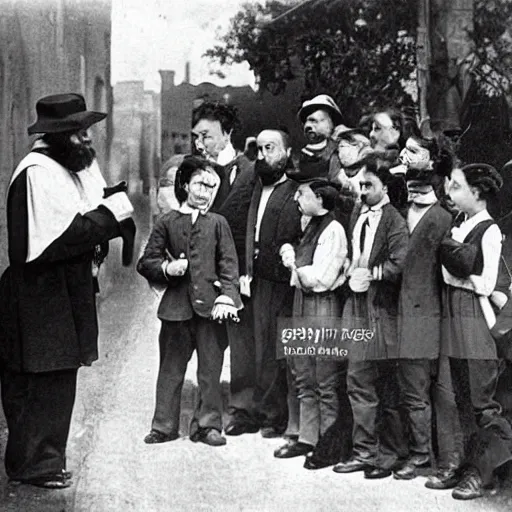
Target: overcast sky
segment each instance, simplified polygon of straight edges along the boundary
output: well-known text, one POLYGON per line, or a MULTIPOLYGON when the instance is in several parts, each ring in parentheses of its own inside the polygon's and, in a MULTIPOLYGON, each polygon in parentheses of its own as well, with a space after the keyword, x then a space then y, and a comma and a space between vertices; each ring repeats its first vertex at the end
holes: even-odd
POLYGON ((144 80, 146 88, 159 91, 160 85, 159 69, 174 69, 176 73, 176 83, 183 81, 185 64, 187 60, 191 62, 191 82, 195 84, 205 81, 209 81, 221 85, 254 85, 254 76, 247 65, 232 66, 223 70, 227 76, 226 81, 209 74, 209 61, 201 55, 215 44, 216 32, 228 26, 229 20, 238 10, 244 0, 112 0, 113 7, 112 18, 112 83, 125 80, 144 80))

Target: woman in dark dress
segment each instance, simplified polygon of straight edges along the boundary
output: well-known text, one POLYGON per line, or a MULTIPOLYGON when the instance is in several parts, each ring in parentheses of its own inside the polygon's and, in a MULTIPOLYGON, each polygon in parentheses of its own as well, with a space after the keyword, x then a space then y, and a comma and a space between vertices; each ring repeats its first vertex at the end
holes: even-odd
POLYGON ((441 257, 444 284, 441 353, 449 358, 456 401, 465 435, 467 449, 462 467, 450 474, 436 475, 427 481, 426 486, 435 489, 454 488, 452 495, 455 499, 471 499, 482 496, 483 487, 491 482, 493 470, 503 463, 503 454, 511 449, 512 429, 502 414, 502 408, 495 398, 499 363, 494 339, 490 332, 496 321, 495 308, 492 303, 498 278, 502 241, 501 231, 487 211, 487 203, 495 196, 502 184, 502 179, 494 168, 485 164, 472 164, 454 169, 451 173, 448 191, 451 199, 461 212, 460 225, 452 227, 450 236, 443 241, 441 248, 441 257))

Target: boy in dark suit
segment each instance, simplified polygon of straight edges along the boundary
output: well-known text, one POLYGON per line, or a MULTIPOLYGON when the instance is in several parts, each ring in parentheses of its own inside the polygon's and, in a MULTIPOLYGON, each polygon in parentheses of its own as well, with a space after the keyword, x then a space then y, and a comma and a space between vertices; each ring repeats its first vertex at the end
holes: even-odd
POLYGON ((400 280, 407 252, 409 234, 405 221, 399 213, 390 203, 387 186, 392 177, 387 166, 378 160, 368 159, 361 183, 361 205, 353 210, 349 231, 352 242, 351 265, 347 273, 349 287, 351 291, 344 308, 342 325, 348 329, 362 328, 371 330, 374 334, 368 342, 355 342, 350 346, 347 387, 354 418, 353 437, 353 455, 350 460, 336 464, 334 472, 345 473, 364 470, 366 478, 381 478, 391 475, 391 469, 403 456, 404 448, 401 422, 398 413, 399 392, 396 378, 397 338, 397 315, 400 280))
POLYGON ((199 398, 190 429, 190 439, 214 446, 224 445, 226 441, 222 434, 222 398, 220 381, 225 345, 222 326, 216 322, 236 318, 241 305, 238 289, 238 261, 231 231, 224 217, 208 212, 215 184, 213 171, 207 161, 194 157, 187 157, 178 170, 175 183, 176 196, 181 205, 178 211, 172 210, 157 220, 143 255, 137 265, 138 272, 151 282, 168 285, 158 308, 158 317, 163 321, 159 337, 160 351, 160 366, 157 384, 156 406, 151 431, 145 438, 146 443, 161 443, 178 438, 181 392, 188 362, 194 350, 198 352, 198 370, 199 398))

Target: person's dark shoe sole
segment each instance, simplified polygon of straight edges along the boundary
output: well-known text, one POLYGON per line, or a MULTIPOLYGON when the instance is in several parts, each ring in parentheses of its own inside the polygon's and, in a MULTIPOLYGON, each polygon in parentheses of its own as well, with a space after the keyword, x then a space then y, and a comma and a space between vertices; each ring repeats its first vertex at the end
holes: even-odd
POLYGON ((334 463, 332 462, 317 460, 313 459, 307 456, 303 466, 305 469, 312 470, 322 469, 334 465, 334 463))
POLYGON ((226 439, 217 430, 211 429, 208 433, 200 438, 199 441, 210 446, 214 447, 223 446, 227 444, 226 439))
POLYGON ((284 430, 272 428, 273 427, 265 427, 260 430, 260 432, 262 437, 265 438, 276 438, 283 437, 284 431, 284 430))
POLYGON ((399 480, 411 480, 417 477, 416 467, 414 466, 407 465, 396 471, 393 471, 393 478, 399 480))
POLYGON ((68 488, 72 486, 72 482, 70 478, 65 478, 64 473, 52 475, 45 477, 31 479, 17 480, 10 480, 9 483, 16 486, 23 485, 30 485, 46 489, 53 489, 55 490, 68 488))
POLYGON ((479 490, 471 489, 473 490, 455 488, 452 492, 452 498, 459 500, 470 500, 478 498, 483 496, 483 493, 481 489, 479 490))
POLYGON ((179 434, 171 434, 167 435, 156 431, 151 431, 144 439, 144 443, 149 444, 158 444, 168 442, 175 440, 179 438, 179 434))
POLYGON ((363 471, 367 470, 369 466, 365 463, 360 461, 350 462, 351 461, 334 465, 333 472, 342 474, 363 471))
POLYGON ((452 489, 456 487, 459 482, 459 478, 455 475, 450 477, 444 478, 440 478, 435 476, 428 479, 424 484, 426 488, 436 490, 441 490, 452 489))
POLYGON ((389 469, 378 468, 374 468, 372 469, 366 469, 364 472, 364 478, 367 479, 379 479, 386 478, 392 475, 392 471, 389 469))
POLYGON ((292 458, 301 456, 305 456, 313 450, 313 446, 302 443, 297 442, 295 443, 290 443, 279 448, 274 452, 274 457, 282 459, 292 458))
POLYGON ((227 426, 225 430, 225 435, 230 436, 238 436, 249 433, 257 433, 259 430, 259 426, 255 425, 252 425, 244 423, 234 423, 227 426))

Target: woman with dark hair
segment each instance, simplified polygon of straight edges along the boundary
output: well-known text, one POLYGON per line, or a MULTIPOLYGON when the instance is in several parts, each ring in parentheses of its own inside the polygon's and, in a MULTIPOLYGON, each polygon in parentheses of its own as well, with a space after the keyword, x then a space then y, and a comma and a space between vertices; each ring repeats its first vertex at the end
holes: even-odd
POLYGON ((237 321, 237 311, 242 307, 238 289, 238 261, 231 231, 224 217, 208 211, 215 186, 214 172, 210 163, 193 156, 184 159, 176 174, 175 195, 180 204, 179 210, 172 210, 157 219, 144 252, 137 265, 137 271, 149 281, 166 286, 157 314, 162 323, 159 339, 160 365, 157 383, 156 404, 151 430, 144 440, 148 444, 167 442, 179 438, 181 392, 188 362, 197 349, 199 395, 190 430, 190 439, 214 446, 225 445, 226 441, 222 434, 222 396, 220 380, 225 346, 225 336, 220 322, 231 319, 237 321))
MULTIPOLYGON (((304 220, 308 220, 299 244, 295 247, 289 244, 283 245, 280 252, 284 266, 291 269, 291 285, 295 287, 293 317, 313 317, 320 320, 326 317, 339 317, 342 306, 338 289, 345 281, 343 269, 347 253, 347 242, 344 229, 334 216, 334 210, 339 191, 337 186, 332 185, 326 179, 315 179, 300 184, 294 197, 304 220)), ((335 356, 320 357, 316 355, 305 355, 290 358, 288 362, 295 386, 300 406, 298 432, 292 432, 297 426, 288 425, 289 441, 275 451, 274 455, 278 458, 286 458, 303 455, 313 452, 318 440, 336 421, 339 409, 338 393, 343 367, 342 361, 335 356)), ((315 469, 334 464, 339 460, 339 454, 335 453, 329 458, 307 457, 304 465, 305 469, 315 469)))
POLYGON ((441 258, 443 279, 445 284, 443 292, 443 311, 441 341, 441 354, 449 358, 455 397, 466 441, 465 461, 459 470, 430 477, 425 486, 435 489, 455 488, 452 493, 453 498, 466 500, 482 496, 483 487, 491 483, 493 470, 511 459, 512 427, 502 415, 502 407, 494 398, 498 376, 498 359, 495 341, 490 332, 496 321, 495 312, 489 299, 495 290, 498 278, 503 236, 499 228, 487 211, 487 203, 494 198, 502 185, 502 178, 492 166, 485 164, 472 164, 451 170, 448 192, 452 201, 461 210, 461 223, 452 227, 450 236, 445 238, 441 245, 441 258))

